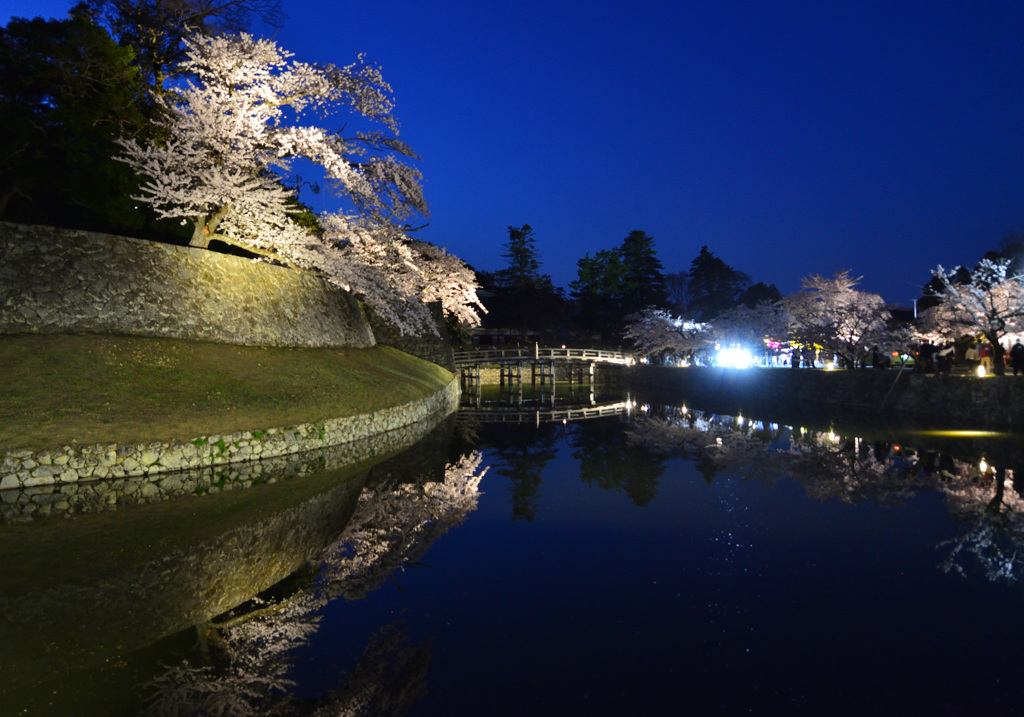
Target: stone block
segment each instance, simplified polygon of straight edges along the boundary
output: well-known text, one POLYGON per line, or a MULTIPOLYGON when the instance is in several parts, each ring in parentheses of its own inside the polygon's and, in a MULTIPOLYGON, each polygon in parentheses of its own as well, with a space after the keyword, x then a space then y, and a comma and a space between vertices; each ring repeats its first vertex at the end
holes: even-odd
POLYGON ((80 477, 78 471, 71 469, 65 469, 59 476, 59 481, 62 483, 74 483, 78 481, 80 477))
POLYGON ((0 491, 5 491, 20 488, 21 484, 16 475, 5 475, 0 481, 0 491))

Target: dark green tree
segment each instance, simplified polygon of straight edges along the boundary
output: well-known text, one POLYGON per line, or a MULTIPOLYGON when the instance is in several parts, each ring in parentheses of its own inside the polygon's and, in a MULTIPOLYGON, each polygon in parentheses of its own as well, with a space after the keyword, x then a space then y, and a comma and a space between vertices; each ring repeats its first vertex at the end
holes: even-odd
POLYGON ((616 249, 599 251, 592 257, 588 254, 577 262, 577 279, 570 284, 571 295, 577 304, 580 325, 591 332, 599 334, 604 341, 618 341, 626 323, 626 317, 649 307, 668 308, 671 304, 661 262, 657 257, 653 239, 643 231, 635 230, 629 234, 616 249))
POLYGON ((705 244, 692 262, 688 273, 689 281, 688 288, 689 304, 688 308, 695 320, 708 321, 724 312, 735 307, 743 294, 751 284, 750 276, 735 269, 713 254, 705 244))
POLYGON ((519 290, 551 286, 550 276, 540 274, 541 264, 532 227, 526 224, 521 227, 508 226, 509 239, 505 244, 506 253, 501 256, 508 261, 507 267, 498 273, 498 283, 507 288, 519 290))
POLYGON ((577 261, 577 279, 569 284, 572 297, 577 306, 577 323, 588 332, 599 335, 602 339, 608 341, 613 340, 618 330, 623 314, 618 305, 623 278, 624 270, 619 253, 615 250, 600 250, 592 258, 589 253, 577 261))
POLYGON ((505 328, 513 328, 519 331, 521 340, 526 341, 530 334, 537 335, 540 340, 545 341, 557 330, 558 317, 562 315, 561 305, 565 303, 560 292, 553 286, 550 276, 540 272, 541 264, 532 227, 527 224, 520 227, 508 226, 509 238, 505 245, 506 252, 502 255, 508 262, 507 266, 482 283, 491 298, 486 302, 489 314, 485 319, 488 325, 495 326, 500 324, 505 328))
POLYGON ((64 20, 12 19, 0 33, 0 159, 0 216, 8 220, 112 231, 136 229, 148 213, 137 210, 131 197, 138 189, 138 177, 124 164, 115 160, 117 138, 140 135, 148 127, 146 90, 132 61, 132 50, 118 47, 105 31, 79 12, 64 20))
POLYGON ((781 293, 774 284, 766 285, 761 281, 746 288, 738 298, 738 303, 752 309, 763 303, 768 303, 773 304, 781 301, 782 297, 781 293))
POLYGON ((166 82, 177 75, 176 67, 185 56, 182 39, 195 30, 208 34, 248 30, 252 20, 257 19, 269 27, 279 28, 283 19, 280 0, 84 0, 75 7, 76 11, 89 14, 97 23, 108 29, 120 46, 133 48, 144 79, 157 91, 163 91, 166 82))
POLYGON ((654 245, 654 239, 641 230, 633 230, 623 241, 619 249, 620 259, 622 266, 622 285, 620 291, 622 308, 626 315, 635 313, 647 308, 668 308, 670 304, 666 280, 661 262, 657 257, 654 245))

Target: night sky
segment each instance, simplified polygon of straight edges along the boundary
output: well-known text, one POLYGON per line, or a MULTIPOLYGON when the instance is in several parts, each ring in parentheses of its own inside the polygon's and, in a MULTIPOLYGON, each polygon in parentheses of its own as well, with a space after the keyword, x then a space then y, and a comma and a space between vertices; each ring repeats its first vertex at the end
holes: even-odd
MULTIPOLYGON (((1009 234, 1024 232, 1024 3, 1017 1, 752 2, 468 2, 283 0, 288 17, 276 40, 302 60, 348 64, 361 51, 380 66, 394 90, 403 138, 419 153, 432 217, 420 237, 444 246, 478 269, 500 270, 508 225, 533 226, 544 271, 563 287, 575 277, 576 260, 586 253, 614 247, 634 228, 651 234, 666 271, 686 270, 704 243, 728 264, 789 294, 799 289, 801 277, 847 269, 864 278, 861 287, 908 306, 936 265, 971 264, 1009 234)), ((0 0, 0 23, 12 16, 63 16, 69 0, 0 0)), ((325 199, 305 197, 317 210, 333 208, 325 199)))

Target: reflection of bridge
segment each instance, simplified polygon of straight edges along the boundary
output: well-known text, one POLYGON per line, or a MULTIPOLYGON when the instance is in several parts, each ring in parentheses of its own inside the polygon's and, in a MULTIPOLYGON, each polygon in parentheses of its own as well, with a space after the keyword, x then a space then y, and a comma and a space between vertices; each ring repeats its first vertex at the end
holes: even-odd
POLYGON ((479 390, 481 383, 481 370, 485 368, 497 368, 499 372, 499 383, 503 389, 507 384, 510 390, 514 382, 521 390, 523 382, 523 368, 530 366, 530 380, 532 385, 550 383, 554 389, 555 378, 554 369, 556 365, 564 366, 570 387, 575 380, 582 384, 585 379, 593 384, 596 364, 629 365, 635 363, 634 358, 626 353, 591 349, 557 348, 542 348, 536 345, 532 348, 517 348, 455 352, 454 357, 463 389, 472 388, 479 390))
POLYGON ((528 409, 519 407, 483 409, 460 408, 459 415, 469 417, 483 422, 534 423, 576 421, 608 416, 628 414, 632 405, 630 400, 597 406, 535 409, 528 409))

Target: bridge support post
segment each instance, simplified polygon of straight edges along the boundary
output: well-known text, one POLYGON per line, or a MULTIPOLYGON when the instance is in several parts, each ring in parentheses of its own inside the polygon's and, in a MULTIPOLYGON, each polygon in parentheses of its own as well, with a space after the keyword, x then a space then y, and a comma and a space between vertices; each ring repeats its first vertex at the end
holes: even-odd
POLYGON ((518 403, 519 407, 522 407, 523 401, 523 390, 522 371, 523 367, 521 362, 516 364, 516 373, 518 393, 518 403))

